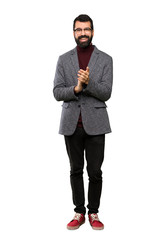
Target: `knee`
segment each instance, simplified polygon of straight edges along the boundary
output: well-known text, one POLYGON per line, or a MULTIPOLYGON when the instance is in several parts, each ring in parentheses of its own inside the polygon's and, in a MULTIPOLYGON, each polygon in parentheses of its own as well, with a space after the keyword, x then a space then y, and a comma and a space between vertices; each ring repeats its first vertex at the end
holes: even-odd
POLYGON ((81 177, 83 174, 83 169, 71 169, 70 173, 70 177, 81 177))
POLYGON ((89 180, 94 183, 101 182, 102 180, 102 171, 100 170, 94 170, 90 171, 86 170, 88 171, 89 180))

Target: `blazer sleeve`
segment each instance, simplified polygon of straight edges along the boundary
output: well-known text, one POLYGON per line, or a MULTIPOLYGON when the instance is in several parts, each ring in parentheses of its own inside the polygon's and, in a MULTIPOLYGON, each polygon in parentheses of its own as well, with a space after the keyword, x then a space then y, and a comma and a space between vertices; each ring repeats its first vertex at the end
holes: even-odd
POLYGON ((78 100, 78 98, 75 94, 74 92, 74 88, 75 86, 66 87, 64 71, 61 56, 60 56, 57 63, 56 71, 54 81, 53 94, 56 100, 59 101, 65 101, 78 100))
POLYGON ((107 101, 111 96, 112 89, 113 77, 113 61, 111 56, 104 67, 103 73, 101 81, 97 82, 96 81, 92 81, 92 79, 90 79, 88 84, 84 90, 83 88, 83 92, 85 92, 87 94, 97 98, 98 99, 102 101, 107 101))

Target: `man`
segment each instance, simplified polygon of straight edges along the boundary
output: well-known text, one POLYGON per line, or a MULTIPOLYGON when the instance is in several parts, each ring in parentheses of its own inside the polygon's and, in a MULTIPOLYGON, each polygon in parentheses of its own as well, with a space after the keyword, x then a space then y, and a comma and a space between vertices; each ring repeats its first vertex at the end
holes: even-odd
POLYGON ((67 228, 72 230, 80 227, 85 221, 85 216, 86 210, 85 206, 83 177, 84 157, 84 152, 87 164, 87 170, 89 178, 88 199, 88 211, 89 221, 93 229, 102 230, 104 227, 103 223, 99 221, 97 213, 99 208, 102 186, 102 173, 101 168, 104 156, 105 134, 111 132, 105 101, 109 99, 111 95, 113 74, 112 73, 112 58, 105 53, 97 49, 96 46, 92 45, 92 39, 94 35, 93 20, 87 15, 80 15, 74 20, 73 27, 73 33, 77 46, 72 50, 60 56, 57 65, 54 83, 53 93, 57 101, 63 101, 59 134, 64 135, 67 152, 69 157, 71 170, 70 173, 70 178, 74 205, 76 214, 72 221, 68 223, 67 228))

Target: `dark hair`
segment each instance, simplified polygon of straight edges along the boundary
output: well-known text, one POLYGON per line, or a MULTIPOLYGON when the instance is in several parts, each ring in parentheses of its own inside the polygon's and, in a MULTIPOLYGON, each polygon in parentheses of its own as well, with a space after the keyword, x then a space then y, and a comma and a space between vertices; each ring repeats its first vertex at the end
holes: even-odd
POLYGON ((75 25, 76 21, 84 22, 88 22, 89 21, 91 25, 91 29, 93 30, 94 29, 93 25, 93 21, 92 20, 88 15, 82 14, 77 17, 75 19, 73 23, 73 31, 75 29, 75 25))

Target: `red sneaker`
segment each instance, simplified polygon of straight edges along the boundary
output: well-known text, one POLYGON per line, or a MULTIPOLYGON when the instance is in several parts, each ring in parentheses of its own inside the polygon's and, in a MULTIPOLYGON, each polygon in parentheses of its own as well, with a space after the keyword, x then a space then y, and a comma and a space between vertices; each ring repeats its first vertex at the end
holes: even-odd
POLYGON ((89 221, 91 225, 94 230, 100 230, 104 229, 104 226, 102 222, 100 222, 97 214, 89 214, 89 221))
POLYGON ((85 221, 85 216, 83 214, 77 213, 76 213, 72 221, 71 222, 67 224, 67 229, 72 230, 78 229, 85 221))

